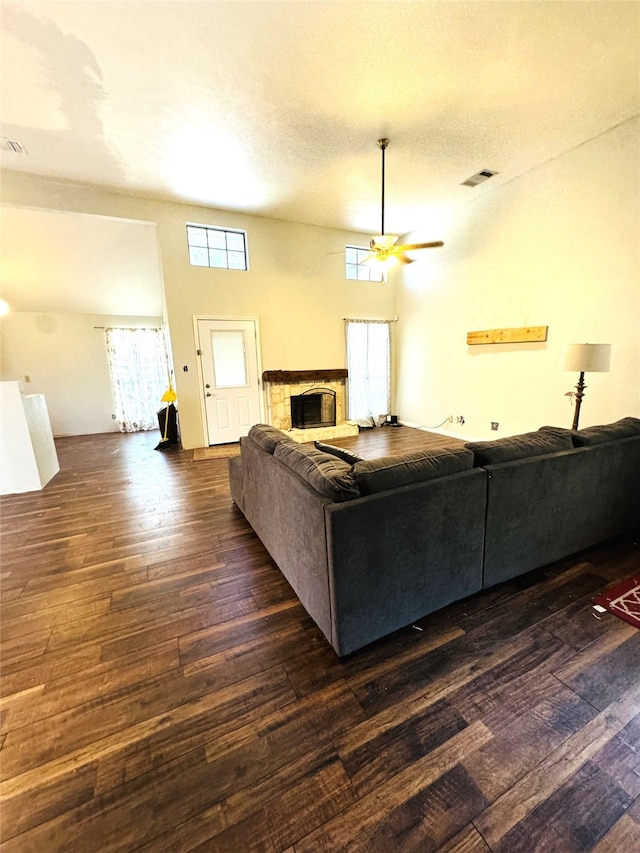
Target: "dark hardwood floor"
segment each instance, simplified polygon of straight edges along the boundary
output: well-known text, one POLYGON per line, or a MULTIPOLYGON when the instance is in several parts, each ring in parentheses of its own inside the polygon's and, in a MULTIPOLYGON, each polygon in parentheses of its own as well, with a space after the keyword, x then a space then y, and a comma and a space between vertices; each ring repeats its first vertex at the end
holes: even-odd
MULTIPOLYGON (((640 547, 626 535, 453 605, 340 662, 313 624, 229 496, 226 459, 192 462, 192 452, 156 452, 159 433, 78 437, 57 440, 61 471, 42 492, 2 497, 2 709, 0 738, 2 853, 124 851, 286 851, 290 853, 418 851, 494 853, 640 850, 640 631, 608 614, 595 615, 590 596, 640 569, 640 547)), ((372 456, 429 438, 403 428, 378 430, 341 442, 372 456)))

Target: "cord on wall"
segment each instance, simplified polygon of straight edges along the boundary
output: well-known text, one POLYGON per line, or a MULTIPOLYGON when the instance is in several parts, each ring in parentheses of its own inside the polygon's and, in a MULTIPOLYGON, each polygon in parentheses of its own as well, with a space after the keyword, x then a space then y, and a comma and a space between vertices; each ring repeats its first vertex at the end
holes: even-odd
POLYGON ((418 427, 420 429, 433 429, 438 428, 442 426, 446 423, 449 423, 454 421, 453 416, 449 416, 439 424, 434 426, 427 426, 423 424, 418 427))

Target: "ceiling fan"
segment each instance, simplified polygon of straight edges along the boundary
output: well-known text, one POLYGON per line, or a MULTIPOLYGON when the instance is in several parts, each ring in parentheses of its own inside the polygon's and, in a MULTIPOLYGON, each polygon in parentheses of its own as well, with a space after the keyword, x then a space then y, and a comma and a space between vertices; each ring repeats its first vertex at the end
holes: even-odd
POLYGON ((382 153, 382 183, 381 216, 381 234, 373 237, 370 242, 370 253, 361 263, 377 262, 386 266, 389 262, 393 263, 397 260, 404 264, 410 264, 415 260, 407 256, 404 252, 430 248, 441 247, 445 244, 441 241, 436 241, 423 243, 405 244, 396 245, 398 236, 386 235, 384 230, 385 198, 385 153, 390 141, 387 137, 376 141, 382 153))

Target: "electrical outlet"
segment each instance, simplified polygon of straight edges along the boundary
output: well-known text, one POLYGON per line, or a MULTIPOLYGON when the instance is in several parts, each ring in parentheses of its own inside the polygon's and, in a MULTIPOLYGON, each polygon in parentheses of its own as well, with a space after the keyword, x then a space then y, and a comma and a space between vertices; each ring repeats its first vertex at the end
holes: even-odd
POLYGON ((465 423, 465 419, 464 416, 459 416, 456 418, 456 422, 462 425, 465 423))
POLYGON ((496 431, 498 430, 499 426, 499 422, 492 421, 491 424, 491 430, 496 431))
POLYGON ((455 422, 454 421, 454 417, 451 415, 449 415, 446 420, 446 422, 451 423, 455 422))

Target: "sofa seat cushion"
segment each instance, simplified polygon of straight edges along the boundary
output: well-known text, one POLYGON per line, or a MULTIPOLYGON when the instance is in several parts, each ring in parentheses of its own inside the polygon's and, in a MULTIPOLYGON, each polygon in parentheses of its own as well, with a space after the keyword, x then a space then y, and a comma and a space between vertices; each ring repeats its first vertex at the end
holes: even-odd
POLYGON ((573 439, 574 445, 578 447, 585 446, 590 446, 601 443, 640 435, 640 419, 633 417, 627 417, 610 424, 587 427, 581 430, 573 431, 573 439))
POLYGON ((464 448, 441 448, 439 449, 418 451, 400 456, 392 456, 358 462, 353 467, 353 473, 362 495, 367 495, 456 473, 472 468, 473 454, 464 448))
POLYGON ((549 431, 538 431, 490 441, 474 442, 467 443, 465 447, 472 451, 474 456, 474 463, 476 467, 513 461, 540 455, 566 450, 574 448, 571 436, 549 431))
POLYGON ((251 439, 269 454, 273 454, 278 443, 282 442, 289 443, 295 443, 293 439, 285 432, 270 425, 262 424, 256 424, 249 429, 248 437, 251 439))
POLYGON ((328 454, 308 445, 300 444, 293 442, 280 442, 276 445, 274 456, 290 469, 306 481, 320 494, 337 502, 359 497, 360 493, 353 475, 351 466, 335 456, 328 454))

